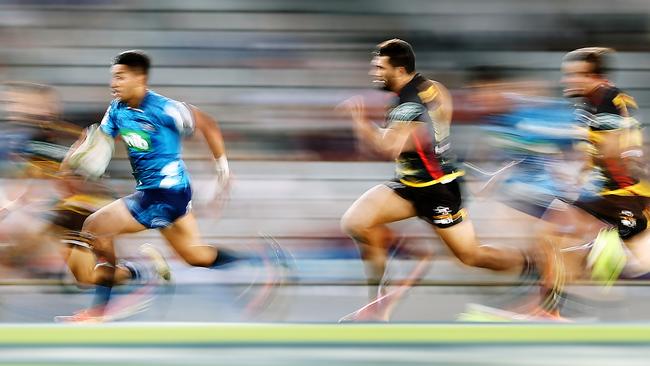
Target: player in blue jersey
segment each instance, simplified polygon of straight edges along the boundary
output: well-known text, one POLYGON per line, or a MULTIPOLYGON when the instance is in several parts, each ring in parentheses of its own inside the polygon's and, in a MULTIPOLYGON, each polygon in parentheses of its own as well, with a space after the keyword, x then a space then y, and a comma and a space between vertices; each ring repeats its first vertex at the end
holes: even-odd
POLYGON ((119 135, 126 144, 136 183, 136 192, 113 202, 88 217, 84 223, 83 232, 92 239, 92 246, 98 257, 102 258, 101 265, 102 282, 97 288, 97 296, 93 307, 78 314, 78 320, 96 319, 102 316, 108 302, 114 279, 116 261, 113 240, 117 235, 138 232, 149 229, 158 229, 179 256, 192 266, 215 268, 243 259, 252 259, 248 256, 205 244, 201 240, 196 219, 191 210, 192 193, 189 176, 181 156, 181 138, 198 130, 202 134, 213 155, 215 168, 220 183, 223 187, 230 177, 222 136, 215 120, 195 107, 160 95, 147 88, 150 58, 141 51, 126 51, 115 57, 111 70, 111 88, 114 99, 108 108, 100 125, 101 132, 113 138, 119 135))
MULTIPOLYGON (((469 89, 468 102, 472 107, 482 111, 481 124, 481 139, 497 149, 496 154, 490 153, 491 159, 508 161, 511 166, 498 176, 493 176, 487 186, 491 188, 494 186, 501 202, 519 211, 540 219, 551 206, 552 201, 559 197, 568 200, 575 191, 573 184, 576 176, 565 172, 575 144, 580 143, 587 134, 576 123, 570 103, 543 95, 545 88, 542 82, 504 77, 498 68, 483 66, 472 69, 473 79, 469 89)), ((471 169, 474 165, 466 163, 471 169)))
MULTIPOLYGON (((508 168, 499 170, 483 187, 480 193, 486 196, 486 191, 496 193, 498 201, 526 215, 511 214, 525 225, 538 230, 546 225, 543 220, 565 209, 555 199, 567 200, 576 199, 578 174, 573 160, 582 157, 572 150, 586 138, 586 133, 575 120, 571 105, 563 100, 546 96, 544 91, 549 88, 541 81, 509 77, 496 67, 482 66, 471 70, 473 79, 468 90, 467 101, 470 106, 481 113, 481 141, 485 141, 497 149, 488 153, 481 151, 482 155, 496 160, 503 159, 509 161, 508 168)), ((532 242, 527 252, 539 262, 522 275, 522 285, 515 289, 516 297, 515 304, 521 308, 523 295, 530 290, 530 294, 536 296, 533 284, 538 282, 539 272, 544 258, 542 247, 532 242)), ((526 311, 545 318, 558 319, 557 312, 547 312, 544 308, 536 307, 526 311)), ((501 307, 504 302, 511 302, 511 296, 499 296, 495 300, 501 307)), ((476 171, 481 171, 466 161, 467 166, 476 171)), ((542 294, 546 296, 546 289, 542 289, 542 294)))

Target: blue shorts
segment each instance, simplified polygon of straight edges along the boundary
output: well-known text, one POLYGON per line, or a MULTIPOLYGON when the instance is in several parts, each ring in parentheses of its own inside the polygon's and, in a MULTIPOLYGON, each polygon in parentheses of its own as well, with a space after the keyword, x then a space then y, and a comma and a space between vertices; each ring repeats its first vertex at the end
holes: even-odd
POLYGON ((149 189, 138 191, 130 195, 123 198, 128 210, 135 219, 144 226, 150 229, 157 229, 164 228, 170 225, 179 218, 185 215, 191 208, 191 201, 192 193, 191 188, 188 186, 181 189, 149 189))

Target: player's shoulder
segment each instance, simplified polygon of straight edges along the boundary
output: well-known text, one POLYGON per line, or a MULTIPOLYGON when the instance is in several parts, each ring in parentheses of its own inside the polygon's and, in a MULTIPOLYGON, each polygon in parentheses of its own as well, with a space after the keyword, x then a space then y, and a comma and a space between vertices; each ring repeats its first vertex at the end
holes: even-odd
POLYGON ((422 77, 421 76, 416 85, 418 99, 423 103, 426 104, 446 96, 448 92, 444 85, 440 82, 422 77))
POLYGON ((153 91, 149 90, 147 93, 147 105, 149 108, 164 109, 168 104, 176 102, 173 99, 157 93, 153 91))
POLYGON ((614 85, 601 85, 597 91, 598 95, 596 97, 596 114, 605 113, 623 116, 625 117, 629 116, 633 116, 638 108, 637 104, 633 97, 632 97, 614 85))

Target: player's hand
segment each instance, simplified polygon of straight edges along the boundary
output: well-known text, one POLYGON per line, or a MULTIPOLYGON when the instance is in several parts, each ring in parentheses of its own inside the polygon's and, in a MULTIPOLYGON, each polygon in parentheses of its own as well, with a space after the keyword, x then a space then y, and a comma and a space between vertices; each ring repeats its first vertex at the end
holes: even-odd
POLYGON ((230 180, 230 174, 229 165, 227 159, 225 155, 221 155, 215 162, 215 169, 218 188, 220 191, 225 189, 227 187, 230 180))
POLYGON ((223 155, 213 163, 215 171, 202 179, 195 176, 193 179, 195 190, 193 194, 193 209, 201 213, 201 215, 216 218, 220 217, 224 206, 229 202, 231 186, 233 179, 226 157, 223 155))
POLYGON ((344 112, 350 115, 355 123, 367 123, 368 121, 365 104, 363 97, 359 96, 355 96, 346 100, 338 105, 336 109, 344 112))

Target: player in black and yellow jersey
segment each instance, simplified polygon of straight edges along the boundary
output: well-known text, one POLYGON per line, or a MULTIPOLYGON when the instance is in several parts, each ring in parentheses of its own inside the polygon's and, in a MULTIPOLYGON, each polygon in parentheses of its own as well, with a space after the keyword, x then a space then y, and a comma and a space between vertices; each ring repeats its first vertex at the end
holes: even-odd
POLYGON ((609 67, 614 51, 607 48, 591 47, 574 50, 565 56, 562 64, 564 97, 576 99, 575 109, 577 118, 584 128, 587 143, 583 183, 577 200, 561 204, 556 202, 556 209, 546 217, 548 223, 540 235, 540 248, 547 252, 543 273, 543 284, 546 288, 546 293, 542 300, 542 310, 558 316, 561 299, 560 293, 568 282, 591 275, 592 279, 611 285, 625 271, 629 277, 650 271, 650 260, 646 249, 650 234, 646 229, 648 225, 646 207, 650 193, 650 186, 646 180, 640 123, 635 117, 637 106, 633 98, 616 87, 608 78, 609 67))
POLYGON ((623 92, 607 79, 607 59, 613 51, 608 49, 598 48, 585 48, 573 51, 566 55, 563 64, 563 82, 566 86, 564 93, 566 97, 576 97, 580 98, 576 106, 576 115, 587 130, 590 145, 587 169, 592 173, 590 189, 585 189, 574 205, 617 228, 621 237, 627 239, 645 230, 648 221, 643 214, 647 197, 650 197, 650 187, 645 179, 641 127, 635 116, 638 107, 633 98, 623 92))
MULTIPOLYGON (((521 270, 525 265, 525 257, 520 250, 479 245, 472 223, 467 219, 462 204, 461 192, 457 178, 464 174, 452 164, 449 135, 452 110, 452 100, 446 88, 440 83, 427 79, 415 71, 415 55, 410 45, 403 40, 391 39, 378 45, 371 63, 370 75, 376 85, 396 94, 396 103, 387 115, 385 127, 379 128, 368 120, 363 100, 357 97, 344 102, 344 106, 353 119, 355 131, 362 140, 397 160, 396 179, 370 189, 351 205, 341 220, 342 229, 358 243, 362 257, 366 261, 369 281, 373 283, 382 277, 385 270, 390 233, 386 224, 416 216, 428 222, 454 254, 467 265, 495 270, 521 270)), ((366 307, 341 320, 388 320, 391 307, 387 301, 385 305, 366 307)), ((371 285, 371 300, 377 295, 371 285)))
MULTIPOLYGON (((99 181, 90 181, 66 171, 61 171, 61 164, 69 150, 69 146, 81 135, 82 129, 75 125, 61 120, 57 93, 51 86, 22 82, 11 82, 3 85, 3 100, 5 104, 5 114, 2 129, 8 141, 3 145, 12 168, 4 169, 4 175, 9 177, 5 182, 5 187, 12 185, 22 186, 24 192, 19 200, 21 204, 12 205, 13 209, 5 211, 8 218, 0 224, 2 231, 10 231, 13 244, 16 248, 15 252, 26 251, 36 253, 35 245, 43 244, 53 239, 61 243, 60 250, 70 270, 78 283, 89 285, 97 283, 95 267, 99 264, 89 245, 89 240, 81 234, 83 222, 88 216, 114 199, 112 191, 99 181)), ((149 271, 142 265, 131 262, 122 262, 117 269, 119 283, 143 277, 149 271)), ((147 246, 147 251, 153 250, 147 246)))

